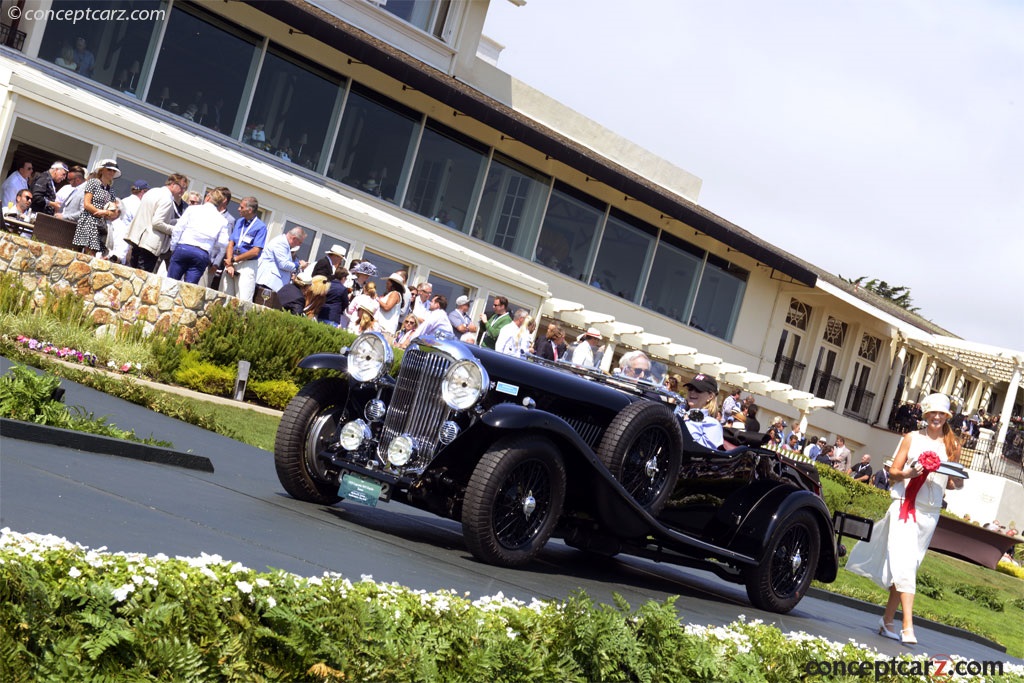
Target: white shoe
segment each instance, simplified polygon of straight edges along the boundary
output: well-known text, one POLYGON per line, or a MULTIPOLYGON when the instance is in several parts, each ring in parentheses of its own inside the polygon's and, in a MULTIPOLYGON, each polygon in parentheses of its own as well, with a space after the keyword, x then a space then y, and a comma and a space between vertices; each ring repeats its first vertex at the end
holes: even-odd
POLYGON ((901 637, 891 628, 893 625, 891 621, 888 625, 884 621, 884 617, 880 617, 879 624, 879 634, 887 638, 899 641, 901 637))
POLYGON ((918 644, 913 628, 910 628, 901 630, 901 637, 900 639, 903 644, 918 644))

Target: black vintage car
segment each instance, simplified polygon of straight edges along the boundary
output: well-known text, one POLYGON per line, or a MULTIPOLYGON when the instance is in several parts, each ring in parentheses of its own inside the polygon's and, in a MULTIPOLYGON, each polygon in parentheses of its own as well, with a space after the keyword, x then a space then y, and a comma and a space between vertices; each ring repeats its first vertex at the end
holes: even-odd
POLYGON ((332 504, 343 498, 367 504, 397 500, 461 522, 468 550, 483 562, 514 568, 531 561, 552 535, 583 551, 608 556, 623 553, 710 570, 727 580, 745 584, 753 605, 779 613, 793 609, 814 579, 829 583, 837 577, 837 540, 815 468, 753 445, 715 451, 694 443, 669 399, 675 396, 653 385, 530 359, 516 358, 452 340, 420 339, 405 352, 397 378, 388 374, 393 363, 391 347, 381 335, 367 332, 339 354, 316 354, 301 361, 302 368, 338 371, 305 386, 287 406, 276 437, 275 464, 280 481, 291 496, 313 503, 332 504))

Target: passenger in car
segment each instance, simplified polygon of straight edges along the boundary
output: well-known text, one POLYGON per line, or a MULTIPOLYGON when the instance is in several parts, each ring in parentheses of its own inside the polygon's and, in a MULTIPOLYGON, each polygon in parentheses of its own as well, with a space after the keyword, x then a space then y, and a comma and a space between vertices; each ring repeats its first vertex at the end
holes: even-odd
POLYGON ((683 425, 697 443, 715 449, 722 447, 724 443, 724 434, 722 425, 715 416, 718 411, 717 401, 718 391, 717 381, 712 377, 702 374, 698 374, 683 386, 687 391, 687 398, 689 410, 684 421, 683 425))

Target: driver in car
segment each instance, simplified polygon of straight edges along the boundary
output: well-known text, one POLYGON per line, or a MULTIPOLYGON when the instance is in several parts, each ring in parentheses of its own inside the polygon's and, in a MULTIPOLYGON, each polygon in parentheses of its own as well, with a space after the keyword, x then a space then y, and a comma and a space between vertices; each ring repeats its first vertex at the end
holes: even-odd
POLYGON ((629 352, 623 355, 619 362, 619 372, 623 377, 639 381, 652 381, 651 362, 644 352, 639 350, 629 352))
POLYGON ((716 417, 717 409, 718 386, 715 378, 702 374, 698 374, 683 386, 687 392, 687 397, 689 412, 685 413, 686 418, 682 423, 696 442, 713 449, 720 449, 724 443, 724 436, 723 427, 716 417))

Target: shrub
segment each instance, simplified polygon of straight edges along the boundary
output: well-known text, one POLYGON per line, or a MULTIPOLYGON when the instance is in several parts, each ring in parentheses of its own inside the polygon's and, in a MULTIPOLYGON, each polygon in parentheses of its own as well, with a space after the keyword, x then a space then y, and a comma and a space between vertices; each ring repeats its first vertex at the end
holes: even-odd
POLYGON ((246 386, 258 400, 271 407, 282 411, 291 399, 298 393, 299 387, 293 382, 288 380, 252 381, 246 386))
POLYGON ((180 367, 185 351, 183 345, 178 342, 178 330, 174 328, 164 334, 153 332, 150 338, 150 350, 152 357, 152 368, 154 376, 158 381, 165 382, 172 381, 175 373, 180 367))
POLYGON ((185 354, 178 369, 174 374, 174 380, 184 387, 212 395, 225 396, 231 395, 234 386, 235 376, 234 372, 210 363, 198 360, 195 354, 190 352, 185 354))
POLYGON ((350 332, 282 311, 253 309, 242 315, 236 307, 227 306, 214 309, 209 316, 210 324, 200 335, 194 347, 200 359, 218 366, 234 368, 241 359, 251 363, 250 381, 293 380, 302 376, 296 372, 298 362, 305 356, 320 352, 335 352, 350 344, 354 337, 350 332))
POLYGON ((956 583, 952 588, 953 592, 973 602, 976 602, 989 609, 996 612, 1001 612, 1005 611, 1005 603, 999 596, 999 592, 990 587, 960 583, 956 583))
POLYGON ((16 273, 6 272, 0 274, 0 313, 17 315, 31 309, 32 294, 22 286, 20 277, 16 273))
POLYGON ((62 391, 58 391, 60 382, 58 377, 46 374, 37 374, 24 366, 16 365, 11 367, 9 373, 0 378, 0 414, 15 420, 28 421, 49 426, 155 445, 170 446, 169 442, 148 438, 142 439, 136 436, 134 431, 126 431, 106 422, 106 418, 97 418, 78 406, 68 407, 61 402, 62 391))
POLYGON ((942 598, 944 594, 944 589, 940 580, 930 573, 925 571, 919 571, 916 581, 917 592, 937 600, 942 598))
MULTIPOLYGON (((1024 568, 1004 560, 998 563, 997 567, 997 571, 1017 578, 1024 579, 1024 568)), ((1014 600, 1014 604, 1024 610, 1024 598, 1019 598, 1021 599, 1014 600)))

